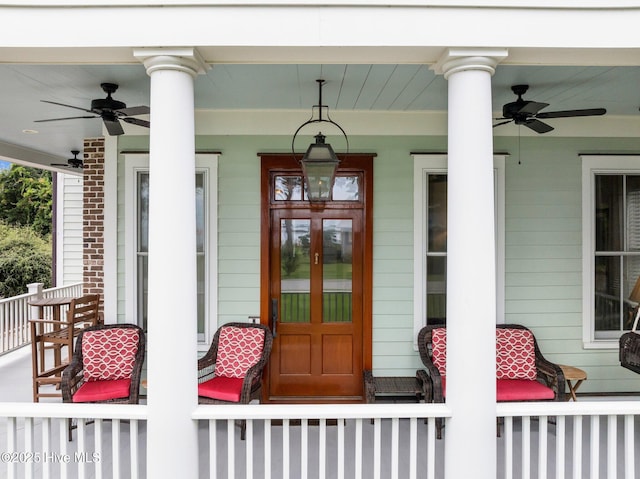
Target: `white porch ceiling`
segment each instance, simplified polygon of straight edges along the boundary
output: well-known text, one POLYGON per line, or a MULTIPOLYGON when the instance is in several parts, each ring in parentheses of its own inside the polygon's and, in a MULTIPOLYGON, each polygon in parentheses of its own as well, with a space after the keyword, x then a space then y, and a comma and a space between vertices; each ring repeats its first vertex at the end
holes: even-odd
MULTIPOLYGON (((204 75, 197 77, 195 85, 195 103, 198 110, 303 110, 301 122, 307 118, 312 106, 317 103, 317 78, 326 79, 322 100, 332 111, 434 111, 445 112, 447 108, 447 81, 422 64, 352 64, 330 65, 298 64, 217 64, 204 75)), ((33 120, 83 115, 81 111, 40 102, 47 100, 89 109, 92 99, 106 97, 100 88, 102 81, 120 84, 119 90, 112 96, 130 106, 149 105, 149 79, 142 65, 28 65, 2 64, 0 68, 0 142, 36 150, 45 154, 42 164, 49 164, 49 154, 62 159, 69 158, 71 149, 81 149, 83 138, 103 136, 101 119, 83 119, 38 123, 33 120), (23 133, 24 130, 37 130, 39 133, 23 133)), ((607 115, 639 117, 640 113, 640 66, 528 66, 500 65, 493 79, 493 105, 496 116, 500 115, 502 104, 516 100, 509 86, 521 83, 530 84, 530 89, 524 98, 550 104, 546 111, 602 107, 607 109, 607 115)), ((145 129, 127 126, 127 131, 136 134, 147 134, 145 129)), ((552 126, 567 119, 548 120, 552 126)))

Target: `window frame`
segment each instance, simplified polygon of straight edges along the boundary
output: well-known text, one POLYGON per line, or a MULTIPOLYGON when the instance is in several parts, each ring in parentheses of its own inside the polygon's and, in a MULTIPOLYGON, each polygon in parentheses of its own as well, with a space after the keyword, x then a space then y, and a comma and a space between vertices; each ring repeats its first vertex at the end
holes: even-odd
MULTIPOLYGON (((417 335, 421 328, 426 325, 426 308, 427 264, 426 266, 428 240, 426 215, 427 189, 427 174, 448 174, 447 154, 413 154, 414 201, 413 205, 414 217, 414 347, 417 351, 417 335)), ((501 324, 505 322, 505 203, 505 164, 507 155, 494 155, 494 171, 496 260, 496 324, 501 324)))
MULTIPOLYGON (((204 330, 203 334, 198 334, 198 351, 206 351, 217 328, 217 298, 218 294, 217 275, 217 210, 218 154, 210 153, 197 153, 195 157, 196 161, 196 173, 204 173, 204 185, 206 193, 205 204, 205 243, 204 247, 205 261, 204 282, 205 280, 204 330)), ((138 300, 137 253, 138 239, 137 216, 138 212, 137 203, 137 181, 139 172, 149 172, 149 153, 125 153, 124 157, 125 171, 125 287, 124 295, 125 301, 125 314, 127 318, 135 318, 138 322, 138 300)))
POLYGON ((582 190, 582 303, 583 345, 584 349, 619 349, 619 338, 599 339, 595 338, 595 303, 594 299, 595 285, 595 249, 596 245, 595 226, 595 181, 596 175, 640 175, 640 155, 580 155, 582 172, 581 180, 582 190))

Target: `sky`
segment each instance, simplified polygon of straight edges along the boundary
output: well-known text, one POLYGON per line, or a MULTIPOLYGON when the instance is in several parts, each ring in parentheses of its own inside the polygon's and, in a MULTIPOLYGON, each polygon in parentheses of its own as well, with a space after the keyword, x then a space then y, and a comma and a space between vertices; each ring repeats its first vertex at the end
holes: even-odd
POLYGON ((11 163, 4 161, 0 161, 0 170, 6 169, 10 168, 11 163))

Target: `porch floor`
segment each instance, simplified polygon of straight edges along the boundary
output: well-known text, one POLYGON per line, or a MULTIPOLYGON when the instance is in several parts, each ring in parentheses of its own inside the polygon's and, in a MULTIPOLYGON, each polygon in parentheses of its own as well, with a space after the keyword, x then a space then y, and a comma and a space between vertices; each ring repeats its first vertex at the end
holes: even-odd
MULTIPOLYGON (((0 357, 0 402, 32 402, 30 348, 26 347, 16 352, 0 357)), ((271 447, 272 474, 276 474, 282 467, 282 427, 273 424, 271 447)), ((262 424, 258 422, 255 427, 256 431, 254 442, 255 449, 253 477, 262 477, 262 466, 264 459, 262 452, 262 424)), ((540 423, 536 418, 530 422, 531 432, 531 477, 539 477, 537 461, 537 437, 540 423)), ((315 433, 309 432, 308 478, 318 478, 318 449, 314 449, 315 433)), ((140 443, 141 477, 146 477, 146 424, 140 423, 140 443)), ((437 440, 436 445, 436 477, 444 477, 443 469, 445 440, 437 440)), ((220 421, 217 427, 218 447, 218 457, 226 457, 226 424, 220 421)), ((506 437, 497 437, 498 459, 498 478, 506 477, 504 469, 504 446, 506 437)), ((209 477, 209 447, 202 447, 200 454, 200 478, 209 477)), ((520 470, 522 457, 520 439, 515 439, 513 445, 513 464, 516 471, 520 470)), ((386 455, 381 459, 380 472, 383 479, 392 477, 390 461, 386 455)), ((555 477, 555 451, 548 450, 547 477, 555 477)), ((571 447, 567 446, 566 454, 565 476, 571 478, 574 467, 571 456, 571 447)), ((209 434, 206 423, 202 422, 199 428, 200 444, 209 444, 209 434)), ((0 450, 6 450, 6 422, 0 418, 0 450)), ((235 466, 235 477, 245 477, 244 461, 239 454, 235 466)), ((626 400, 639 398, 621 397, 594 397, 582 396, 579 401, 600 400, 626 400)), ((328 442, 327 450, 333 449, 336 440, 335 428, 328 426, 327 431, 328 442)), ((105 421, 103 428, 103 443, 110 444, 112 423, 105 421)), ((636 440, 636 456, 640 458, 640 419, 636 418, 635 430, 636 440)), ((289 443, 298 449, 300 444, 298 428, 292 427, 289 443)), ((418 450, 427 444, 426 427, 419 427, 418 450)), ((588 427, 582 431, 582 451, 590 451, 588 427)), ((348 445, 355 428, 353 421, 346 421, 345 434, 348 445)), ((302 465, 294 459, 290 465, 291 477, 297 477, 302 465)), ((556 434, 556 425, 551 421, 546 424, 548 436, 554 438, 556 434)), ((573 430, 568 422, 565 433, 567 444, 573 443, 573 430)), ((364 464, 362 477, 373 477, 372 464, 364 464)), ((245 442, 239 440, 239 433, 235 433, 235 451, 243 451, 245 442)), ((120 447, 122 459, 129 457, 127 441, 122 441, 120 447)), ((600 477, 607 477, 606 458, 599 463, 600 477)), ((516 438, 523 425, 521 420, 515 418, 513 431, 516 438)), ((93 444, 94 427, 87 426, 87 444, 93 444)), ((326 479, 337 477, 332 464, 327 464, 326 479)), ((408 427, 408 421, 401 421, 400 441, 407 441, 403 429, 408 427)), ((589 458, 586 454, 581 467, 584 474, 590 470, 589 458)), ((624 462, 619 460, 618 477, 624 477, 624 462)), ((227 477, 226 465, 218 468, 219 477, 227 477)), ((390 430, 390 421, 382 421, 382 431, 390 430)), ((346 472, 348 478, 355 465, 347 463, 346 472)), ((66 477, 77 478, 77 471, 71 469, 66 477)), ((91 467, 87 466, 86 477, 94 477, 91 467)), ((77 441, 68 444, 71 453, 75 450, 77 441)), ((299 458, 299 452, 290 450, 291 458, 299 458)), ((606 455, 606 446, 601 442, 600 453, 606 455)), ((363 429, 374 427, 367 421, 363 421, 363 429)), ((400 458, 400 477, 404 477, 402 469, 404 461, 400 458)), ((119 426, 124 434, 128 425, 124 423, 119 426)), ((408 451, 408 445, 401 445, 399 451, 408 451)), ((4 465, 0 465, 0 477, 4 472, 4 465)), ((60 399, 45 399, 52 402, 60 402, 60 399)), ((390 440, 391 432, 382 436, 390 440)), ((374 447, 365 441, 364 447, 374 447)), ((604 422, 599 428, 607 430, 604 422)), ((60 477, 55 470, 52 477, 60 477)), ((35 477, 41 477, 37 468, 35 477)), ((617 444, 623 445, 621 436, 617 444)), ((621 425, 617 434, 622 435, 621 425)), ((105 457, 101 460, 109 462, 109 458, 105 457)), ((601 440, 607 438, 600 434, 601 440)), ((383 438, 383 449, 386 442, 383 438)), ((353 455, 346 453, 347 458, 353 455)))

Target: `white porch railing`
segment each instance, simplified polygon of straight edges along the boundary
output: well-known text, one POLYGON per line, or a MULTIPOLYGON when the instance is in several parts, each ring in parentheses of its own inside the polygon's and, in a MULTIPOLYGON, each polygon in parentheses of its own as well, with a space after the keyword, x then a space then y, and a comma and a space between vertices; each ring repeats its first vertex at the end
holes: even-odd
MULTIPOLYGON (((191 416, 199 425, 199 478, 278 478, 367 478, 380 479, 447 478, 444 468, 444 448, 448 447, 445 427, 442 441, 435 439, 434 417, 448 417, 450 413, 446 405, 414 404, 332 405, 270 405, 198 406, 191 416), (241 440, 239 430, 234 424, 237 419, 247 419, 246 440, 241 440)), ((146 477, 146 405, 0 403, 0 477, 21 478, 146 477), (95 418, 95 423, 86 425, 80 421, 72 442, 67 441, 67 418, 95 418)), ((628 401, 601 402, 582 401, 575 403, 499 403, 496 414, 504 418, 498 443, 497 478, 580 479, 637 479, 636 457, 640 452, 639 428, 634 425, 640 418, 640 403, 628 401)), ((174 443, 179 455, 179 438, 166 438, 174 443)), ((468 444, 464 447, 482 447, 482 444, 468 444)), ((466 455, 460 450, 461 461, 466 455)))
POLYGON ((435 417, 448 417, 450 410, 443 404, 321 404, 308 405, 198 406, 192 417, 206 425, 206 434, 201 435, 200 451, 209 450, 208 461, 201 462, 200 478, 241 478, 287 479, 328 478, 378 479, 387 478, 434 479, 442 476, 444 441, 436 440, 435 417), (246 440, 242 441, 234 423, 238 417, 246 420, 246 440))
POLYGON ((65 286, 46 289, 42 290, 42 283, 35 283, 29 286, 29 292, 15 297, 0 299, 0 355, 7 353, 30 343, 30 334, 28 324, 28 319, 33 318, 32 308, 28 303, 34 299, 39 298, 61 297, 68 296, 78 297, 82 295, 83 283, 77 283, 65 286))
POLYGON ((503 433, 498 445, 498 470, 502 472, 501 478, 510 479, 548 478, 561 479, 605 478, 610 479, 638 479, 635 456, 640 457, 640 429, 634 426, 640 418, 640 403, 636 401, 582 401, 566 403, 549 402, 529 403, 498 403, 497 415, 504 417, 503 433))
POLYGON ((0 418, 7 418, 0 422, 0 477, 11 479, 38 478, 82 479, 90 477, 94 478, 134 479, 146 477, 146 448, 145 444, 146 424, 146 405, 134 405, 35 403, 0 403, 0 418), (68 427, 67 418, 75 418, 78 428, 73 430, 73 441, 68 441, 68 427), (84 423, 88 418, 94 422, 89 424, 84 423))

